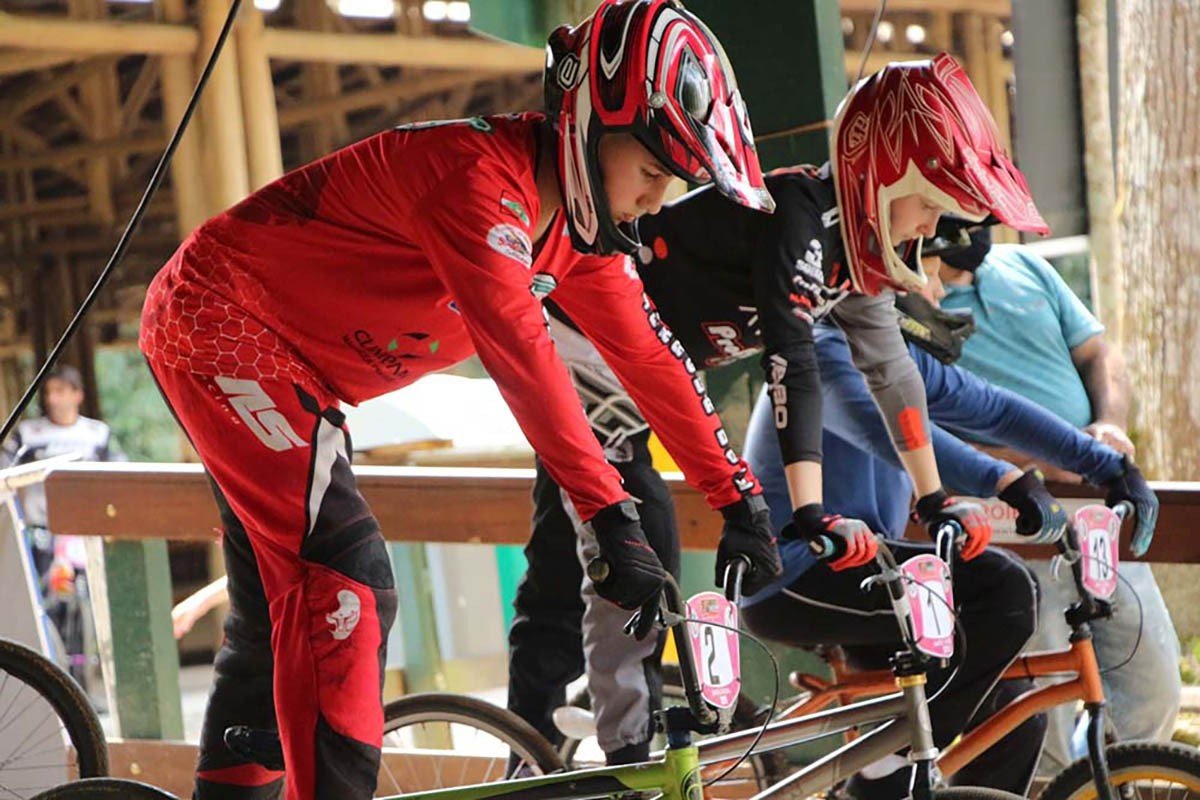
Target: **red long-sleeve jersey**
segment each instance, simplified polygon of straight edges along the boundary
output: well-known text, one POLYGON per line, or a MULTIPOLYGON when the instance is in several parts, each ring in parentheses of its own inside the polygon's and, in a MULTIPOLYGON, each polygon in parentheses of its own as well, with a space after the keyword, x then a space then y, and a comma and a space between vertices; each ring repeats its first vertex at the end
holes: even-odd
POLYGON ((583 256, 573 250, 560 213, 535 253, 530 234, 541 210, 535 181, 540 115, 528 114, 403 127, 368 138, 288 174, 201 226, 187 239, 150 286, 140 342, 148 358, 164 366, 206 375, 248 379, 287 378, 302 384, 315 381, 352 404, 396 389, 478 353, 535 450, 584 518, 625 497, 618 475, 605 461, 546 329, 540 298, 550 293, 595 343, 689 479, 716 509, 759 489, 743 460, 735 455, 689 358, 645 298, 637 273, 624 257, 583 256))

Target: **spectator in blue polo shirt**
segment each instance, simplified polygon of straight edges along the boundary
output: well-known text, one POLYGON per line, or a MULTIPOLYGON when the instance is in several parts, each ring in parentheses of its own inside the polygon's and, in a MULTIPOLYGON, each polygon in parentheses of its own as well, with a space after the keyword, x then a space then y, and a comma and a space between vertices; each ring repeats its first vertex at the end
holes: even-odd
MULTIPOLYGON (((959 253, 942 255, 941 275, 947 292, 942 307, 972 311, 977 330, 964 346, 960 364, 985 379, 1025 396, 1104 443, 1131 457, 1135 449, 1125 432, 1129 385, 1119 355, 1105 343, 1103 326, 1074 295, 1051 265, 1027 248, 1015 245, 993 245, 986 228, 971 235, 971 246, 959 253)), ((1118 611, 1112 620, 1094 626, 1094 642, 1101 668, 1121 667, 1104 674, 1104 685, 1112 717, 1121 739, 1170 739, 1180 699, 1179 644, 1170 616, 1148 563, 1125 563, 1120 572, 1132 587, 1121 584, 1116 599, 1118 611), (1145 619, 1139 619, 1134 591, 1140 599, 1145 619)), ((1051 578, 1048 564, 1032 565, 1042 587, 1041 622, 1030 648, 1060 647, 1067 634, 1061 611, 1070 601, 1074 587, 1051 578)), ((1072 747, 1073 710, 1062 706, 1051 713, 1045 767, 1051 772, 1083 754, 1079 737, 1072 747)), ((1017 450, 993 451, 1011 462, 1024 465, 1036 460, 1017 450)), ((1139 556, 1150 543, 1134 538, 1133 549, 1139 556)), ((1057 479, 1074 477, 1045 470, 1057 479)), ((995 443, 995 438, 984 436, 981 441, 995 443)))

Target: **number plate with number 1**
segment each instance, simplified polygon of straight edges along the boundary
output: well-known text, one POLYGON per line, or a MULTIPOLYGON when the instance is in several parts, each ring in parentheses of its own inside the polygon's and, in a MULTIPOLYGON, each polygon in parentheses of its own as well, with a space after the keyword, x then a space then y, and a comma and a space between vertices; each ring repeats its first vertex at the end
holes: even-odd
POLYGON ((923 554, 909 559, 899 567, 907 579, 906 584, 917 649, 936 658, 950 658, 954 652, 954 603, 949 568, 940 558, 931 554, 923 554))

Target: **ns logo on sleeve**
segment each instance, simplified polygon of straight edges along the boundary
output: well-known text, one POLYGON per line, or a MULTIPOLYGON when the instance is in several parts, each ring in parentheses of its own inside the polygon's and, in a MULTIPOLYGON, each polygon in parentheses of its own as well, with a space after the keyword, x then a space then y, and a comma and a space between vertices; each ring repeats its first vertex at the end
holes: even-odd
POLYGON ((501 223, 495 225, 488 231, 486 239, 490 248, 518 262, 527 268, 531 268, 532 260, 532 244, 528 234, 523 229, 511 224, 501 223))

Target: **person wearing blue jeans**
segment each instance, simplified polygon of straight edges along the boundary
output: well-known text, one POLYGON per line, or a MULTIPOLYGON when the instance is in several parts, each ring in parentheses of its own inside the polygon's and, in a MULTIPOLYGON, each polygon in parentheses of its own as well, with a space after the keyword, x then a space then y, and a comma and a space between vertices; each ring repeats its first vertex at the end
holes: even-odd
MULTIPOLYGON (((941 304, 946 309, 970 309, 978 330, 964 346, 960 365, 999 386, 1004 386, 1032 400, 1064 420, 1130 456, 1134 447, 1125 434, 1127 383, 1119 357, 1104 342, 1104 328, 1071 291, 1050 264, 1023 246, 992 245, 985 229, 971 234, 971 246, 959 253, 943 255, 941 274, 947 293, 941 304)), ((1123 739, 1170 739, 1180 701, 1179 644, 1170 615, 1148 564, 1127 562, 1121 565, 1121 581, 1115 600, 1118 610, 1112 620, 1094 626, 1094 644, 1101 669, 1105 667, 1104 688, 1117 734, 1123 739)), ((1073 588, 1068 581, 1052 581, 1047 565, 1034 565, 1042 585, 1042 624, 1029 646, 1039 650, 1061 641, 1066 632, 1061 615, 1053 612, 1069 600, 1073 588)), ((1076 725, 1072 708, 1060 708, 1052 713, 1046 748, 1046 769, 1055 771, 1082 754, 1082 740, 1071 741, 1076 725)), ((1016 464, 1044 457, 1024 447, 1016 447, 1017 452, 999 453, 1016 464)), ((1135 555, 1143 555, 1150 541, 1133 542, 1135 555)), ((975 437, 986 444, 996 444, 994 437, 975 437)), ((1072 479, 1048 471, 1050 477, 1072 479)))
MULTIPOLYGON (((1024 532, 1065 526, 1065 514, 1032 473, 1024 473, 963 443, 944 430, 943 426, 988 435, 1084 475, 1092 483, 1110 486, 1110 500, 1128 497, 1138 506, 1140 525, 1152 529, 1157 505, 1135 469, 1122 456, 1013 393, 993 387, 961 369, 945 366, 920 349, 909 348, 926 385, 935 453, 948 485, 971 496, 999 496, 1019 511, 1018 528, 1024 532)), ((825 498, 830 512, 856 518, 890 538, 899 538, 905 529, 912 490, 864 382, 853 365, 845 335, 832 325, 817 325, 815 337, 824 403, 825 498)), ((818 565, 803 542, 781 541, 784 575, 775 585, 744 601, 744 620, 751 630, 779 641, 797 644, 838 642, 861 646, 847 649, 853 660, 864 661, 861 645, 896 637, 889 611, 857 590, 858 574, 840 575, 818 565)), ((1021 790, 1028 785, 1039 754, 1044 723, 1037 718, 1028 722, 957 776, 958 781, 1021 790)), ((745 447, 746 456, 761 479, 776 530, 782 530, 792 519, 768 402, 764 396, 752 416, 745 447)), ((957 592, 970 649, 984 647, 998 659, 1007 648, 1007 640, 997 641, 1010 626, 989 626, 982 638, 970 625, 1006 609, 993 609, 985 592, 971 596, 957 592)), ((960 589, 971 592, 979 579, 1020 595, 1022 570, 1014 559, 990 548, 979 560, 990 557, 986 572, 979 576, 958 572, 960 589)), ((966 710, 969 729, 1027 688, 1029 683, 1004 682, 975 708, 966 710)), ((875 797, 896 791, 895 779, 879 782, 856 778, 848 787, 854 797, 875 797)), ((906 554, 922 545, 896 544, 906 554)))

